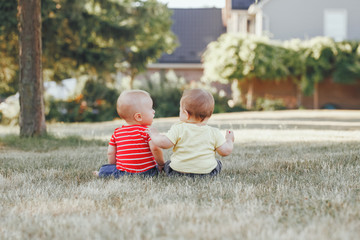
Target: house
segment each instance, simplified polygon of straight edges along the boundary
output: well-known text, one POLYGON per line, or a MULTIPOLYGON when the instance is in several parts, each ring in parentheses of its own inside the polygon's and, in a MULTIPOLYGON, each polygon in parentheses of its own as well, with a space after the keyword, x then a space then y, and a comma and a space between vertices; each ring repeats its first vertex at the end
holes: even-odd
POLYGON ((255 19, 253 32, 257 34, 269 34, 271 38, 278 40, 287 40, 295 38, 304 39, 309 39, 318 36, 326 36, 334 38, 336 41, 349 40, 360 40, 360 29, 358 25, 360 21, 360 1, 356 0, 292 0, 263 0, 257 4, 253 4, 248 8, 249 19, 255 19))
MULTIPOLYGON (((358 12, 360 9, 360 1, 354 0, 345 0, 341 1, 335 0, 264 0, 256 4, 252 4, 248 10, 248 21, 251 22, 255 29, 252 29, 252 33, 259 35, 268 35, 273 39, 282 41, 297 38, 304 40, 313 38, 317 36, 325 36, 333 38, 335 41, 352 40, 360 40, 360 28, 357 26, 360 21, 360 16, 358 12)), ((301 106, 309 109, 316 108, 333 108, 360 109, 360 81, 354 84, 342 84, 334 83, 330 77, 319 84, 317 92, 312 96, 302 96, 301 106)), ((265 98, 282 98, 288 108, 294 108, 298 107, 296 103, 296 88, 291 81, 279 83, 272 82, 272 83, 258 81, 254 89, 254 96, 265 98)))
MULTIPOLYGON (((256 0, 226 0, 226 6, 224 9, 216 8, 180 9, 176 8, 171 10, 173 11, 172 20, 173 21, 172 30, 178 38, 178 46, 172 54, 165 54, 159 59, 157 63, 149 64, 145 75, 148 76, 158 72, 166 72, 173 71, 179 77, 185 79, 188 83, 201 81, 203 74, 203 68, 201 58, 208 44, 213 41, 216 41, 221 34, 231 31, 234 32, 248 32, 249 29, 255 31, 255 26, 250 25, 256 23, 247 19, 252 17, 248 13, 248 9, 250 5, 256 2, 256 0), (239 24, 240 19, 244 21, 246 15, 246 24, 239 24)), ((224 90, 231 95, 231 90, 229 85, 219 84, 215 84, 216 88, 224 90)), ((143 80, 144 75, 138 77, 143 80)))
MULTIPOLYGON (((226 0, 225 8, 223 10, 223 22, 227 29, 226 33, 245 33, 256 34, 256 30, 260 28, 256 26, 256 17, 259 17, 260 15, 256 16, 255 14, 249 14, 248 10, 250 6, 254 5, 256 2, 256 0, 226 0)), ((257 33, 261 36, 261 31, 257 33)))
MULTIPOLYGON (((173 22, 172 31, 178 36, 179 46, 171 55, 166 54, 161 57, 157 63, 148 65, 147 75, 159 72, 174 71, 177 76, 183 78, 188 82, 199 82, 203 74, 203 67, 201 63, 201 57, 209 42, 216 40, 222 33, 248 33, 260 35, 267 34, 278 40, 287 40, 295 38, 308 39, 317 36, 329 36, 338 41, 345 40, 360 40, 360 29, 357 25, 360 21, 359 9, 360 11, 360 1, 356 0, 260 0, 224 0, 226 4, 224 9, 213 8, 193 9, 173 9, 173 22)), ((303 96, 301 105, 309 109, 313 108, 330 107, 353 109, 360 109, 360 83, 351 85, 338 84, 334 83, 330 79, 326 79, 320 86, 315 98, 303 96)), ((287 108, 298 108, 298 96, 296 86, 290 82, 272 83, 259 81, 255 86, 253 94, 254 98, 258 97, 275 99, 282 98, 287 108)), ((220 86, 216 86, 229 92, 229 86, 220 86)), ((246 84, 240 87, 246 88, 246 84)))
POLYGON ((188 83, 193 82, 199 82, 203 74, 203 67, 201 62, 201 58, 208 44, 213 41, 216 41, 220 35, 226 32, 226 29, 222 21, 222 10, 218 8, 201 8, 197 9, 170 9, 173 11, 172 20, 173 21, 172 30, 177 36, 178 40, 178 46, 172 54, 164 54, 156 63, 148 65, 147 75, 150 75, 156 72, 163 71, 174 71, 177 76, 185 79, 188 83))
MULTIPOLYGON (((238 22, 240 18, 245 19, 243 16, 249 16, 247 12, 250 5, 257 0, 243 0, 239 1, 229 0, 224 0, 226 3, 226 8, 222 9, 218 8, 179 9, 170 9, 173 11, 172 22, 173 20, 172 30, 178 38, 178 46, 172 54, 165 54, 159 59, 157 63, 149 64, 147 70, 146 75, 148 76, 161 71, 165 72, 174 71, 177 76, 185 79, 188 83, 201 81, 203 74, 203 68, 201 58, 208 44, 213 41, 216 41, 221 34, 231 31, 237 32, 240 31, 246 31, 247 27, 243 25, 239 26, 238 22)), ((231 94, 230 86, 222 84, 214 84, 218 90, 222 89, 229 94, 231 94)), ((256 29, 252 25, 250 29, 256 29)), ((139 77, 144 79, 144 76, 139 77)))

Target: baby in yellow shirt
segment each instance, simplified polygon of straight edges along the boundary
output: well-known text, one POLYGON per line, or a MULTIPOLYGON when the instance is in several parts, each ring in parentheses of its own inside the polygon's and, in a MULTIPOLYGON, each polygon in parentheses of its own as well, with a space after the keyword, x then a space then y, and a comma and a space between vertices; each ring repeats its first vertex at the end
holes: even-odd
POLYGON ((208 126, 207 123, 213 112, 214 108, 214 98, 210 93, 202 89, 192 89, 184 91, 180 103, 180 122, 173 125, 165 135, 159 134, 153 127, 148 130, 153 143, 161 148, 167 149, 173 147, 173 153, 170 160, 165 163, 164 170, 166 174, 170 176, 177 175, 201 176, 206 175, 214 176, 220 173, 222 166, 222 162, 215 157, 217 151, 218 155, 225 156, 230 155, 233 149, 234 135, 233 131, 226 130, 225 138, 218 129, 208 126))

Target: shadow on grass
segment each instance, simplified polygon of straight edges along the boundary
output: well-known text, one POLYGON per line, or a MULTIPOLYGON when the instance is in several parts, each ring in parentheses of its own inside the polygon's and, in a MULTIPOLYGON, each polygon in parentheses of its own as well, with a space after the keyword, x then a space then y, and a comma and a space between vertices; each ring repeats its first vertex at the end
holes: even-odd
POLYGON ((54 150, 61 148, 68 147, 78 147, 101 146, 107 146, 107 142, 99 140, 85 140, 78 136, 70 136, 62 138, 59 138, 52 135, 48 135, 40 137, 27 138, 23 138, 17 135, 7 135, 0 138, 0 145, 11 148, 19 149, 24 151, 43 152, 54 150))

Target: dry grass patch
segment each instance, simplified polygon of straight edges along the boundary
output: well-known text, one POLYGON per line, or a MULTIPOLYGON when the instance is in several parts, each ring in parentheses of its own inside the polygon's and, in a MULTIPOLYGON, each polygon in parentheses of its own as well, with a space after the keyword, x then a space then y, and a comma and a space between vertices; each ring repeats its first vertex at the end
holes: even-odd
MULTIPOLYGON (((96 179, 90 173, 106 161, 106 138, 121 121, 93 124, 57 124, 48 126, 53 137, 34 142, 11 135, 1 136, 0 161, 0 239, 204 239, 358 239, 360 235, 360 141, 360 111, 321 111, 317 112, 299 111, 286 111, 271 113, 250 113, 215 115, 210 123, 224 130, 231 125, 235 128, 236 140, 234 152, 231 156, 223 159, 224 169, 218 178, 168 178, 162 175, 157 178, 125 177, 118 179, 96 179), (84 138, 68 137, 75 134, 84 138)), ((166 131, 176 119, 157 119, 154 124, 162 131, 166 131)), ((13 134, 15 130, 8 129, 6 133, 13 134)), ((165 151, 167 157, 171 151, 165 151)))

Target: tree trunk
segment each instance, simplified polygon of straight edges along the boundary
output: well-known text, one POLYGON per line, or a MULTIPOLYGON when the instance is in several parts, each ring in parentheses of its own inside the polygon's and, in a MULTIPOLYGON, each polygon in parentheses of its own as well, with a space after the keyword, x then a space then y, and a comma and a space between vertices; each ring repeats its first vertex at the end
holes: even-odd
POLYGON ((299 110, 302 106, 302 91, 300 86, 298 84, 297 86, 297 90, 296 88, 297 94, 296 92, 297 96, 297 107, 299 110))
POLYGON ((319 109, 319 94, 318 83, 315 83, 314 87, 313 104, 313 108, 315 109, 319 109))
POLYGON ((138 71, 135 69, 130 69, 130 81, 129 85, 130 89, 133 89, 133 87, 135 79, 136 76, 138 71))
POLYGON ((302 94, 303 94, 301 89, 300 80, 299 81, 295 81, 296 95, 297 103, 297 107, 299 110, 302 105, 302 94))
POLYGON ((251 109, 253 104, 253 95, 254 85, 254 81, 252 78, 250 81, 249 79, 249 84, 246 100, 247 100, 246 103, 246 107, 247 109, 251 109))
POLYGON ((37 136, 46 134, 46 129, 44 108, 43 91, 42 66, 41 61, 42 52, 41 45, 41 0, 18 0, 19 32, 19 36, 20 82, 19 86, 20 100, 20 136, 27 137, 37 136))

